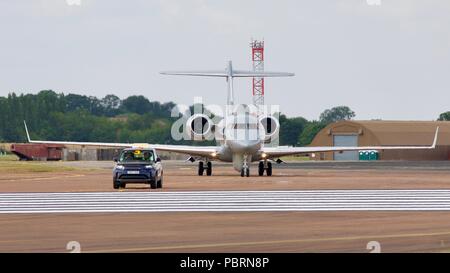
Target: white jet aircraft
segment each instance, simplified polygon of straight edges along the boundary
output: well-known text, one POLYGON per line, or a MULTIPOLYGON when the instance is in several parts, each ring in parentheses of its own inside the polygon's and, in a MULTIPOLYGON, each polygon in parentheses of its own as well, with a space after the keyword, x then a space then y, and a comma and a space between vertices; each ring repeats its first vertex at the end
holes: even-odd
MULTIPOLYGON (((135 147, 144 148, 152 148, 156 150, 186 154, 191 156, 189 160, 194 161, 194 157, 199 159, 198 170, 198 175, 203 175, 205 171, 209 177, 212 173, 212 161, 232 162, 234 169, 241 173, 241 177, 250 176, 249 163, 259 161, 258 170, 258 175, 263 176, 265 171, 268 177, 272 175, 272 165, 271 160, 288 155, 317 153, 322 152, 335 152, 368 150, 435 149, 439 128, 436 129, 432 146, 389 146, 329 147, 265 147, 267 140, 277 135, 280 129, 278 120, 272 115, 259 116, 245 111, 249 108, 244 105, 244 111, 232 110, 225 114, 223 121, 215 125, 206 114, 194 114, 187 121, 186 127, 190 134, 196 137, 202 137, 214 132, 222 135, 218 146, 200 146, 124 143, 84 142, 54 141, 31 140, 25 123, 27 136, 30 143, 94 146, 125 148, 135 147)), ((233 70, 231 60, 224 71, 199 71, 185 72, 181 71, 165 72, 160 74, 171 75, 204 76, 225 78, 228 84, 228 106, 234 106, 233 79, 237 77, 277 77, 294 76, 294 73, 272 72, 260 72, 233 70)))

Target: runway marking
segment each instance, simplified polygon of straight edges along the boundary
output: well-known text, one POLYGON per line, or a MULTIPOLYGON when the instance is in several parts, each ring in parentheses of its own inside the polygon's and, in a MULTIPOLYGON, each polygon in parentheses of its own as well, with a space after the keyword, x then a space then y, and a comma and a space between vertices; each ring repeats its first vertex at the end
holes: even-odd
POLYGON ((282 244, 305 243, 325 242, 332 241, 337 241, 374 240, 402 238, 425 237, 436 236, 450 235, 450 231, 446 232, 428 233, 399 234, 381 235, 362 236, 344 237, 318 238, 297 239, 287 240, 282 240, 260 241, 246 242, 226 243, 204 244, 180 245, 134 248, 111 249, 101 250, 84 251, 82 252, 92 253, 115 252, 133 252, 156 251, 170 250, 193 249, 203 248, 247 246, 253 246, 271 244, 282 244))
POLYGON ((0 214, 27 213, 122 213, 145 212, 234 212, 297 211, 450 211, 450 190, 305 190, 303 191, 204 191, 182 192, 114 192, 76 193, 8 193, 0 194, 0 214))

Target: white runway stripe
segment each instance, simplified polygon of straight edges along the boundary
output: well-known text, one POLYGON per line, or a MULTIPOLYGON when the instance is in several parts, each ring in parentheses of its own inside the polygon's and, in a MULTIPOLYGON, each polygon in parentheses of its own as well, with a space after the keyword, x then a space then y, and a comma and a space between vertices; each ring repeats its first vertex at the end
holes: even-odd
POLYGON ((0 194, 0 213, 90 213, 137 212, 208 212, 293 211, 450 211, 450 190, 308 190, 304 191, 207 191, 185 192, 120 192, 74 193, 8 193, 0 194))

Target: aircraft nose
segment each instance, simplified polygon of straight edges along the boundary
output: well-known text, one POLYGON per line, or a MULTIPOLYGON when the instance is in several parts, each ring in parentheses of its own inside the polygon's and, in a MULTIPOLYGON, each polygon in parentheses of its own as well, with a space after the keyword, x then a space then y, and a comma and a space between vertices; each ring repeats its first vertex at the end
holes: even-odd
POLYGON ((233 150, 233 151, 243 153, 253 153, 260 149, 260 142, 255 140, 256 141, 252 141, 246 140, 248 141, 231 141, 228 143, 229 145, 233 150))

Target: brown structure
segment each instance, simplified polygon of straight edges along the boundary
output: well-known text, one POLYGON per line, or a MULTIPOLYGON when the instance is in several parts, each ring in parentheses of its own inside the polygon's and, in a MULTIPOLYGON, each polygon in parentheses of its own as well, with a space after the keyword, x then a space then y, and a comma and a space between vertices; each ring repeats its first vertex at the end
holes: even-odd
POLYGON ((63 145, 33 144, 11 144, 11 152, 15 154, 22 160, 62 160, 62 151, 64 147, 63 145))
MULTIPOLYGON (((347 138, 347 143, 353 142, 357 146, 379 146, 422 145, 426 146, 432 144, 436 127, 440 127, 438 138, 437 147, 433 150, 379 150, 380 160, 450 160, 450 122, 442 121, 340 121, 329 125, 320 131, 312 141, 311 146, 340 146, 335 143, 338 140, 345 144, 347 138)), ((357 160, 357 153, 351 154, 347 152, 347 157, 327 152, 310 155, 311 159, 318 160, 338 160, 343 158, 343 160, 357 160)))

